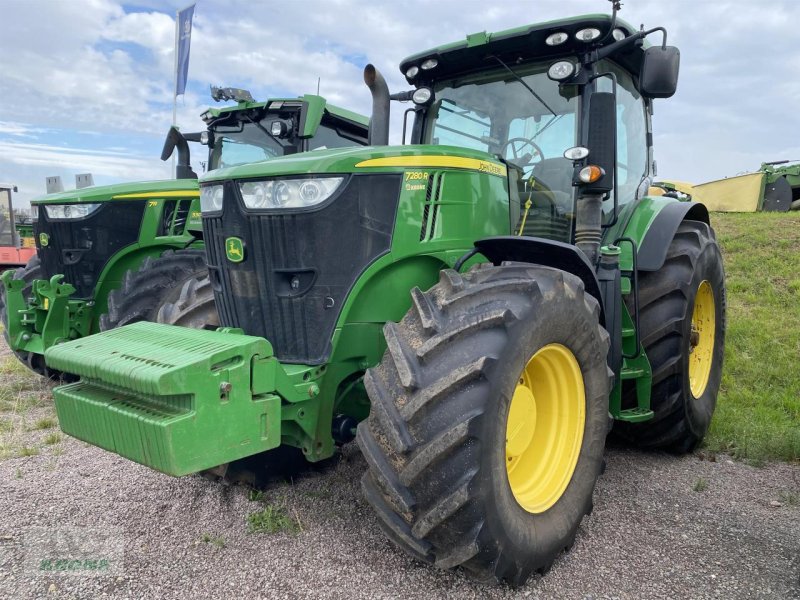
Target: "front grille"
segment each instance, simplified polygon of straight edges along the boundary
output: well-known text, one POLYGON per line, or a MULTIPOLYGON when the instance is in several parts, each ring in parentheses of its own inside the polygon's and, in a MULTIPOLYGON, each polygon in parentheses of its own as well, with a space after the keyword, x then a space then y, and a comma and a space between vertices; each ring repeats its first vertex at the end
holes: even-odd
POLYGON ((274 213, 246 213, 234 183, 225 183, 224 215, 203 218, 207 257, 222 325, 242 328, 249 334, 262 336, 270 341, 277 357, 283 361, 306 364, 323 364, 330 356, 332 334, 342 307, 353 284, 368 265, 389 250, 402 176, 392 174, 351 176, 334 199, 320 209, 274 213), (245 260, 233 263, 226 258, 226 240, 230 237, 242 238, 245 260))
POLYGON ((34 226, 37 250, 44 277, 48 279, 56 274, 64 274, 64 283, 69 283, 76 287, 75 298, 88 299, 93 297, 95 286, 109 258, 128 245, 135 243, 138 239, 145 207, 145 200, 117 201, 103 203, 96 211, 84 219, 55 221, 49 219, 44 206, 39 206, 39 217, 34 226), (41 245, 42 233, 46 234, 47 245, 41 245))

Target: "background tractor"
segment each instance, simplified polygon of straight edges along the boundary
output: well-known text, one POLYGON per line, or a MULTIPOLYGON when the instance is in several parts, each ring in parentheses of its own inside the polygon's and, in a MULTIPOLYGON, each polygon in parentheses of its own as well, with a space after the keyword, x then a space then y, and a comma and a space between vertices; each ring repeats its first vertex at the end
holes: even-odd
POLYGON ((24 268, 4 276, 0 307, 6 339, 18 358, 38 374, 56 378, 62 374, 47 368, 43 358, 45 350, 56 343, 141 320, 155 320, 163 305, 174 306, 184 283, 207 273, 204 257, 197 176, 191 168, 188 140, 208 145, 208 171, 315 149, 366 144, 368 118, 328 104, 323 97, 310 95, 257 102, 244 90, 229 88, 211 88, 214 100, 236 100, 236 105, 206 111, 201 117, 207 124, 206 132, 183 135, 174 126, 168 133, 161 159, 168 160, 176 149, 178 154, 177 179, 90 187, 52 194, 31 201, 40 214, 34 228, 38 254, 24 268))
POLYGON ((24 265, 35 255, 36 251, 33 240, 33 221, 28 217, 17 214, 13 207, 12 194, 17 191, 17 187, 12 184, 0 183, 0 271, 17 268, 24 265))
POLYGON ((548 567, 573 542, 602 469, 605 438, 613 422, 621 435, 641 445, 684 452, 696 447, 708 428, 720 384, 725 322, 725 288, 721 256, 704 206, 666 196, 647 197, 653 164, 651 114, 654 99, 672 96, 677 84, 679 54, 661 28, 641 32, 613 16, 591 15, 480 34, 406 58, 399 67, 413 89, 391 94, 377 69, 367 65, 364 79, 374 95, 369 147, 315 152, 209 172, 201 181, 201 208, 210 280, 223 328, 213 331, 142 322, 53 347, 45 355, 50 366, 82 377, 54 391, 60 426, 69 434, 175 477, 208 470, 221 474, 242 459, 270 461, 272 449, 293 447, 314 463, 326 458, 355 435, 368 465, 362 489, 390 540, 414 557, 442 568, 461 567, 474 578, 518 584, 548 567), (391 99, 412 101, 409 145, 386 147, 391 99), (657 33, 660 44, 646 48, 644 37, 657 33))

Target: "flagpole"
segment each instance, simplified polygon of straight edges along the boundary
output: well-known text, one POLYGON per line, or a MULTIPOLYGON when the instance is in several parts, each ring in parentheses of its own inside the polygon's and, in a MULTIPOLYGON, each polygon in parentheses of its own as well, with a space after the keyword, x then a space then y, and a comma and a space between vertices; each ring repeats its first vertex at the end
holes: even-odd
MULTIPOLYGON (((177 96, 178 74, 178 67, 179 37, 180 21, 179 17, 180 11, 176 11, 175 18, 175 30, 174 53, 174 73, 172 125, 176 126, 177 110, 177 96)), ((171 162, 172 164, 172 172, 173 178, 176 177, 176 160, 175 153, 173 153, 171 162)))

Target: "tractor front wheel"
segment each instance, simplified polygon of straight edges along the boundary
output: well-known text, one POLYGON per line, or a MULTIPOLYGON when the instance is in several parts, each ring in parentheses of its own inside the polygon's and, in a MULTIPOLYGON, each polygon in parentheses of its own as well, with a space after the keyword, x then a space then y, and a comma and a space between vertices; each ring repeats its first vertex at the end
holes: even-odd
POLYGON ((357 440, 369 466, 361 486, 390 540, 413 556, 443 568, 463 567, 473 578, 522 585, 533 572, 545 573, 560 552, 571 547, 582 518, 591 511, 593 490, 601 471, 608 422, 608 397, 612 380, 606 363, 610 337, 599 323, 600 307, 578 278, 559 270, 534 265, 510 264, 479 269, 463 275, 451 270, 443 271, 439 283, 427 292, 412 291, 413 307, 400 323, 387 323, 384 330, 388 349, 380 365, 368 371, 364 381, 372 403, 370 417, 358 426, 357 440))
POLYGON ((120 287, 110 292, 108 296, 108 312, 100 317, 100 330, 104 331, 139 321, 155 321, 161 307, 166 303, 172 301, 187 281, 207 275, 204 250, 187 249, 185 250, 169 250, 157 257, 148 257, 137 270, 130 270, 125 273, 120 287))

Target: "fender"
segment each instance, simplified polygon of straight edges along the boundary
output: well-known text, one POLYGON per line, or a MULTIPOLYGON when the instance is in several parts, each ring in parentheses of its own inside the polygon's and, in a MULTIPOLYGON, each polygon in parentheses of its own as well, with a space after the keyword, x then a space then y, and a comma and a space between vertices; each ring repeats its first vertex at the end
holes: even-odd
POLYGON ((657 271, 663 266, 669 246, 681 222, 688 220, 700 221, 710 225, 709 213, 705 205, 694 202, 673 202, 664 206, 650 224, 638 250, 638 271, 657 271))
POLYGON ((525 236, 499 236, 482 239, 474 242, 475 249, 495 265, 500 265, 503 261, 524 262, 556 268, 573 274, 583 281, 586 291, 599 301, 601 309, 601 323, 605 326, 605 314, 603 308, 603 300, 596 274, 594 269, 586 257, 576 246, 548 239, 525 236))

